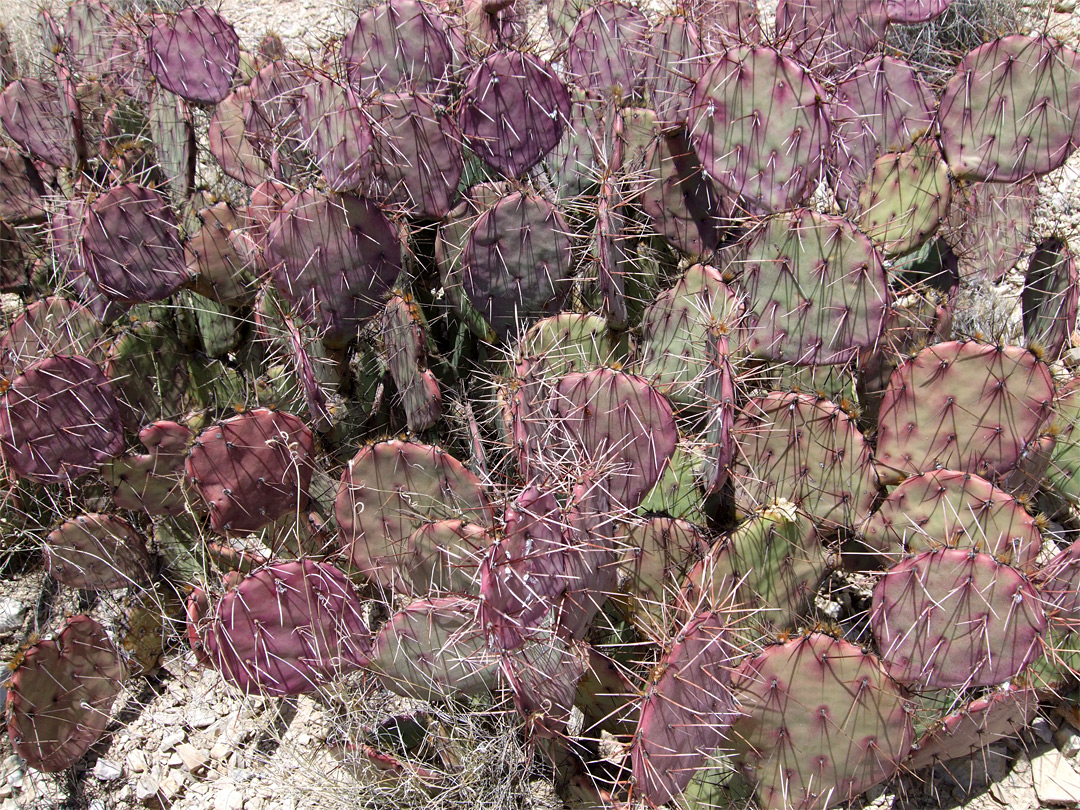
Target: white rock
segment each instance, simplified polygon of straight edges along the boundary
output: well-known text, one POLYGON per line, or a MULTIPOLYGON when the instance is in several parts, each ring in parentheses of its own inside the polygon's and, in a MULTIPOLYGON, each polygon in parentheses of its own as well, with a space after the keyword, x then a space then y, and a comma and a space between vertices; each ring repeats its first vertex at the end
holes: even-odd
POLYGON ((233 783, 229 783, 215 792, 213 801, 214 803, 214 810, 243 810, 244 804, 244 799, 243 794, 233 783))
POLYGON ((1080 751, 1080 732, 1075 727, 1068 723, 1063 723, 1054 736, 1054 740, 1064 757, 1071 759, 1075 758, 1080 751))
POLYGON ((92 771, 94 776, 101 781, 114 781, 122 776, 122 767, 118 764, 103 758, 99 758, 95 764, 92 771))
POLYGON ((204 705, 200 705, 189 710, 186 715, 186 721, 192 728, 201 729, 209 727, 218 720, 218 715, 211 707, 204 705))
POLYGON ((148 766, 144 752, 140 749, 135 749, 127 754, 127 764, 129 769, 134 773, 142 773, 146 771, 148 766))
POLYGON ((159 785, 158 781, 148 774, 142 774, 136 782, 135 792, 137 801, 142 802, 146 802, 157 796, 159 785))
POLYGON ((183 731, 176 731, 166 735, 159 746, 159 752, 167 752, 179 743, 184 741, 185 735, 183 731))
POLYGON ((104 800, 100 798, 96 798, 91 800, 88 806, 88 810, 107 810, 107 806, 104 800))
POLYGON ((184 742, 176 745, 176 752, 182 760, 182 766, 188 771, 195 774, 205 768, 209 760, 208 752, 197 748, 188 743, 184 742))
POLYGON ((24 620, 27 608, 24 604, 15 599, 8 597, 0 599, 0 635, 5 635, 13 633, 21 628, 24 620))
POLYGON ((210 757, 216 761, 220 761, 226 759, 234 748, 227 742, 223 740, 218 740, 210 750, 210 757))
POLYGON ((182 785, 175 777, 171 776, 161 782, 159 789, 162 796, 168 802, 173 802, 182 790, 182 785))
POLYGON ((167 763, 170 768, 175 768, 181 766, 183 762, 183 760, 179 753, 173 752, 169 759, 167 763))
POLYGON ((1035 790, 1041 803, 1056 805, 1076 805, 1080 800, 1080 777, 1057 748, 1050 747, 1031 759, 1035 790))

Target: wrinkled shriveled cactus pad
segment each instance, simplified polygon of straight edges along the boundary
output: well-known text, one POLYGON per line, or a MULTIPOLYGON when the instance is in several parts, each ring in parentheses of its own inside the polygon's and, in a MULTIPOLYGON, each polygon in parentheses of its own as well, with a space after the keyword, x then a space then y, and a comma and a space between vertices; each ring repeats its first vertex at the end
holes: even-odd
POLYGON ((939 111, 942 149, 951 171, 960 179, 1006 183, 1049 172, 1063 164, 1077 145, 1076 123, 1080 105, 1080 54, 1047 36, 1012 35, 988 42, 967 54, 942 94, 939 111))
POLYGON ((705 612, 698 615, 685 626, 660 664, 645 694, 640 721, 631 746, 633 777, 643 796, 654 805, 664 804, 681 793, 699 768, 704 767, 713 751, 731 740, 731 724, 739 717, 739 708, 732 690, 732 664, 739 654, 725 628, 726 614, 705 612))
POLYGON ((65 482, 96 470, 101 464, 123 452, 124 443, 120 412, 112 386, 98 366, 82 356, 55 355, 30 366, 10 383, 0 402, 0 449, 6 462, 17 475, 44 483, 65 482))
POLYGON ((213 104, 225 98, 230 91, 233 77, 240 60, 240 39, 231 25, 208 6, 184 9, 175 17, 156 26, 149 35, 149 68, 161 86, 189 101, 213 104))
POLYGON ((953 341, 929 346, 902 364, 893 373, 881 404, 876 458, 885 484, 896 483, 905 475, 942 468, 976 473, 990 480, 1015 468, 1028 444, 1034 441, 1050 416, 1054 387, 1048 368, 1029 351, 1015 346, 995 346, 971 342, 953 341))
POLYGON ((151 561, 144 537, 125 520, 117 516, 98 513, 91 513, 66 521, 48 535, 46 542, 46 568, 53 577, 70 587, 98 590, 109 590, 146 584, 151 578, 151 561))
POLYGON ((390 440, 363 447, 350 462, 343 474, 335 504, 335 512, 341 531, 341 543, 351 562, 361 573, 388 587, 408 589, 410 560, 407 550, 410 535, 431 520, 461 519, 485 527, 493 525, 493 511, 479 479, 442 448, 414 442, 390 440))
POLYGON ((13 671, 7 694, 8 732, 14 749, 30 767, 47 772, 61 771, 75 764, 103 734, 109 721, 112 704, 119 692, 126 670, 116 650, 100 624, 87 616, 80 615, 68 618, 56 639, 40 641, 28 648, 13 671))
POLYGON ((197 437, 186 462, 186 475, 209 506, 212 526, 219 533, 232 535, 256 531, 283 515, 303 510, 308 502, 308 490, 314 466, 314 437, 302 421, 291 414, 260 408, 234 417, 205 430, 197 437))
POLYGON ((218 602, 214 615, 202 630, 203 647, 214 667, 229 681, 244 691, 272 695, 290 695, 310 692, 336 674, 351 671, 365 664, 371 648, 371 636, 363 617, 363 606, 345 575, 327 563, 303 560, 276 564, 245 577, 218 602))
POLYGON ((973 550, 947 548, 920 553, 895 565, 879 580, 874 592, 871 625, 876 642, 889 673, 900 682, 917 689, 992 686, 1012 678, 1041 653, 1041 641, 1048 625, 1042 602, 1035 589, 1019 571, 973 550))
POLYGON ((840 804, 898 773, 915 735, 902 689, 889 678, 877 657, 850 643, 817 632, 780 644, 774 645, 743 661, 732 675, 732 685, 743 712, 731 732, 744 774, 756 783, 756 796, 764 810, 816 810, 840 804))

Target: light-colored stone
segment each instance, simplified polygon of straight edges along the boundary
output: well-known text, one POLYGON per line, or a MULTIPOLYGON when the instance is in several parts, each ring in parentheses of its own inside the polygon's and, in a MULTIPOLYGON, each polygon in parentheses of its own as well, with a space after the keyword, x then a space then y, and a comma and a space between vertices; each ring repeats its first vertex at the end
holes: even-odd
POLYGON ((190 708, 185 717, 187 724, 193 728, 198 729, 203 729, 208 727, 215 723, 218 719, 218 714, 210 707, 204 704, 190 708))
POLYGON ((119 764, 103 758, 99 758, 95 764, 92 771, 93 775, 99 780, 104 782, 113 781, 122 777, 122 768, 119 764))
POLYGON ((229 782, 218 788, 214 795, 214 810, 243 810, 244 804, 244 796, 240 789, 233 782, 229 782))
POLYGON ((1056 747, 1047 747, 1031 760, 1035 789, 1041 803, 1053 805, 1075 805, 1080 802, 1080 776, 1056 747))
POLYGON ((220 740, 214 744, 210 750, 210 756, 213 760, 218 761, 226 759, 233 750, 233 746, 224 740, 220 740))
POLYGON ((0 635, 7 635, 18 631, 22 626, 27 610, 26 605, 15 599, 7 597, 0 599, 0 635))
POLYGON ((183 760, 179 753, 174 751, 171 755, 167 763, 170 768, 175 768, 182 766, 183 760))
POLYGON ((186 770, 192 773, 197 773, 205 768, 209 760, 209 756, 207 752, 188 743, 184 742, 177 745, 175 750, 182 760, 182 767, 186 770))
POLYGON ((166 802, 171 802, 175 800, 182 791, 182 783, 177 780, 174 776, 169 776, 160 783, 159 791, 166 802))
POLYGON ((1070 759, 1075 758, 1080 751, 1080 732, 1068 722, 1064 722, 1055 733, 1054 740, 1063 756, 1070 759))
POLYGON ((177 731, 167 734, 163 739, 159 746, 159 751, 164 753, 172 749, 179 743, 184 741, 185 735, 183 731, 177 731))
POLYGON ((149 774, 142 774, 136 782, 135 791, 136 799, 140 802, 146 802, 157 796, 159 787, 158 780, 149 774))
POLYGON ((146 757, 144 753, 141 749, 134 749, 127 754, 127 765, 131 772, 140 774, 146 772, 148 767, 146 757))

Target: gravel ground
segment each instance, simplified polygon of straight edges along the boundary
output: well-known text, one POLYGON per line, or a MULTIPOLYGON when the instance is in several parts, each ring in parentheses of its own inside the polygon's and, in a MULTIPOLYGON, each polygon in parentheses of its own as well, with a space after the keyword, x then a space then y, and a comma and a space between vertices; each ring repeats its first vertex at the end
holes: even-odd
MULTIPOLYGON (((352 725, 342 725, 339 712, 308 698, 280 700, 241 698, 213 672, 200 669, 184 646, 169 653, 161 668, 148 677, 133 679, 117 704, 111 734, 96 747, 88 760, 90 770, 72 777, 54 777, 23 770, 10 750, 6 735, 0 735, 0 810, 144 810, 151 807, 178 810, 337 810, 365 806, 425 806, 436 800, 430 795, 394 795, 369 771, 356 771, 349 733, 371 708, 353 694, 352 725)), ((1025 808, 1079 805, 1080 733, 1069 721, 1080 723, 1074 704, 1065 701, 1060 714, 1041 721, 1025 740, 994 745, 985 755, 939 767, 930 778, 926 773, 871 792, 860 804, 882 810, 927 810, 934 807, 1025 808)), ((253 48, 267 31, 276 31, 291 49, 303 51, 335 32, 344 32, 348 11, 312 0, 230 1, 221 4, 222 14, 236 25, 246 47, 253 48)), ((514 795, 523 796, 519 804, 540 809, 557 805, 544 783, 520 784, 525 753, 516 748, 513 734, 487 730, 490 738, 474 740, 463 750, 479 775, 475 794, 463 793, 455 806, 484 807, 481 795, 505 797, 491 808, 509 807, 514 795)), ((1080 158, 1074 158, 1067 166, 1042 181, 1044 192, 1038 223, 1040 235, 1058 232, 1080 244, 1080 158)), ((0 585, 0 658, 9 658, 22 638, 43 585, 41 569, 0 585)), ((1002 310, 1016 313, 1016 281, 982 291, 973 301, 976 318, 996 319, 1002 310)), ((0 2, 0 19, 24 42, 37 35, 33 20, 38 4, 21 0, 0 2)), ((1061 39, 1080 42, 1080 20, 1067 5, 1058 5, 1065 13, 1052 14, 1050 29, 1061 39)))

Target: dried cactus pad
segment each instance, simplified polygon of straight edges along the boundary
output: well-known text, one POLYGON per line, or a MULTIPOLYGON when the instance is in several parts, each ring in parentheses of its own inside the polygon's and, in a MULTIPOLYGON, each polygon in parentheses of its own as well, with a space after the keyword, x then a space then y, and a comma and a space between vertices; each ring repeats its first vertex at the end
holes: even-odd
POLYGON ((810 194, 824 166, 830 138, 829 118, 823 100, 828 95, 805 68, 769 47, 733 47, 713 63, 696 86, 690 130, 696 149, 708 174, 731 192, 741 196, 746 206, 756 212, 772 212, 792 208, 810 194))
POLYGON ((371 636, 362 614, 363 606, 345 575, 329 564, 305 560, 275 564, 249 575, 225 595, 218 604, 212 623, 202 632, 205 653, 224 677, 244 691, 280 696, 310 692, 335 674, 351 671, 365 664, 371 648, 371 636))
POLYGON ((730 727, 738 716, 738 708, 731 687, 731 664, 738 654, 724 628, 726 617, 721 613, 704 612, 692 619, 685 627, 664 659, 645 696, 640 721, 631 749, 633 776, 644 797, 654 806, 666 803, 684 790, 696 771, 705 765, 712 752, 730 738, 730 727))
POLYGON ((164 197, 157 191, 130 183, 112 188, 89 204, 83 218, 81 256, 90 277, 109 299, 123 303, 149 302, 164 299, 180 288, 189 279, 184 252, 179 240, 176 218, 164 197))
POLYGON ((877 453, 883 484, 898 483, 905 475, 940 468, 974 472, 990 480, 1016 466, 1027 446, 1036 439, 1051 413, 1054 388, 1048 367, 1027 350, 1013 346, 995 346, 971 342, 953 341, 929 346, 894 370, 880 408, 877 453))
POLYGON ((936 470, 908 478, 892 491, 863 528, 862 535, 867 545, 884 553, 915 553, 943 547, 970 549, 993 555, 998 560, 1026 570, 1034 564, 1042 545, 1041 534, 1034 520, 1014 497, 974 474, 947 470, 936 470))
POLYGON ((149 68, 162 87, 189 101, 211 104, 219 102, 228 95, 240 58, 240 45, 239 38, 232 25, 207 6, 185 9, 174 18, 158 25, 151 31, 149 38, 149 68))
POLYGON ((312 433, 299 418, 287 413, 260 408, 234 417, 207 429, 197 437, 186 462, 186 475, 210 507, 212 528, 223 534, 235 534, 256 531, 285 514, 303 510, 308 502, 308 489, 313 471, 314 441, 312 433))
POLYGON ((538 163, 560 140, 570 115, 571 105, 568 90, 550 65, 529 54, 514 52, 496 52, 478 65, 470 76, 461 104, 459 125, 466 142, 486 163, 509 177, 515 177, 538 163))
POLYGON ((860 350, 875 348, 884 329, 889 293, 885 270, 881 259, 868 238, 847 220, 802 209, 772 218, 751 237, 740 260, 739 288, 746 291, 751 318, 749 347, 759 357, 799 364, 840 364, 850 361, 860 350))
POLYGON ((47 772, 61 771, 76 763, 103 734, 110 719, 110 710, 126 674, 124 665, 101 625, 89 617, 80 615, 68 618, 56 640, 39 641, 27 650, 13 672, 7 694, 8 732, 14 749, 30 767, 47 772))
POLYGON ((363 574, 386 586, 410 590, 412 560, 408 551, 409 539, 412 533, 431 520, 461 519, 486 528, 493 526, 494 516, 480 480, 457 460, 440 448, 416 442, 390 440, 363 447, 350 462, 343 475, 335 503, 335 514, 341 530, 341 543, 352 564, 363 574))
POLYGON ((818 632, 767 648, 738 666, 731 681, 744 715, 732 728, 732 738, 742 751, 743 772, 756 781, 756 795, 764 810, 818 810, 845 802, 897 773, 912 744, 914 730, 901 688, 887 675, 877 657, 848 642, 818 632))
POLYGON ((11 382, 0 403, 0 449, 6 462, 17 475, 44 483, 64 482, 89 473, 123 451, 124 442, 120 411, 111 384, 97 365, 82 356, 55 355, 32 365, 11 382))
POLYGON ((1077 116, 1080 111, 1080 54, 1048 36, 1011 35, 987 43, 966 54, 942 95, 939 110, 942 148, 951 171, 960 179, 993 181, 1001 183, 1018 181, 1030 175, 1042 175, 1062 165, 1076 147, 1077 116))
POLYGON ((1042 602, 1034 587, 1019 572, 987 555, 968 550, 947 548, 920 553, 895 565, 879 580, 874 592, 870 627, 891 677, 916 689, 992 686, 1012 678, 1040 654, 1047 621, 1042 602))
POLYGON ((148 583, 151 576, 151 561, 144 537, 122 518, 108 514, 90 513, 66 521, 48 535, 46 542, 46 568, 55 579, 71 587, 96 590, 109 590, 148 583))

